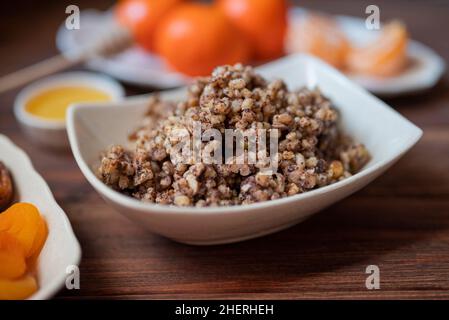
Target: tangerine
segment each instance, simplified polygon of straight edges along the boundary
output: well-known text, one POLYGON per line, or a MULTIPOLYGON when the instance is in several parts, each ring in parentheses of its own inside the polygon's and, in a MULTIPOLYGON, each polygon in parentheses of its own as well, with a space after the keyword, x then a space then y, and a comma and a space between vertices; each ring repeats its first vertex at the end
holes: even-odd
POLYGON ((348 56, 347 64, 350 71, 357 73, 378 76, 391 76, 401 72, 407 61, 407 50, 408 36, 406 28, 402 23, 396 21, 390 23, 385 26, 376 40, 363 47, 353 49, 348 56))
POLYGON ((288 26, 287 18, 288 8, 286 0, 218 0, 218 5, 225 14, 247 38, 251 42, 256 59, 263 60, 269 60, 277 58, 284 54, 284 44, 288 26))
POLYGON ((248 62, 250 55, 250 48, 232 24, 216 6, 196 3, 182 5, 174 9, 164 20, 161 24, 156 33, 156 47, 157 51, 166 61, 172 68, 190 76, 204 76, 210 74, 216 66, 227 64, 244 63, 248 62))
POLYGON ((153 51, 154 47, 154 34, 158 25, 162 19, 170 10, 183 1, 183 0, 121 0, 114 11, 119 23, 130 29, 137 44, 148 51, 153 51))

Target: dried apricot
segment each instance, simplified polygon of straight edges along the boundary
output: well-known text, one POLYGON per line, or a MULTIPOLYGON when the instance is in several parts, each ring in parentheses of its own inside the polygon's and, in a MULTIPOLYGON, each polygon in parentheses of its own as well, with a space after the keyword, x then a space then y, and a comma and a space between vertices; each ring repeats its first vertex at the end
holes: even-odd
POLYGON ((2 231, 0 234, 0 279, 11 279, 18 278, 24 274, 26 270, 26 264, 24 254, 22 247, 18 241, 12 236, 6 232, 2 231))
POLYGON ((37 291, 37 283, 35 278, 28 275, 24 277, 16 280, 0 279, 0 300, 18 300, 25 299, 31 296, 35 292, 37 291))
POLYGON ((33 247, 42 219, 38 210, 34 205, 27 203, 18 203, 13 205, 1 214, 0 215, 0 232, 5 232, 16 238, 22 247, 25 258, 30 257, 33 253, 33 247))
POLYGON ((44 245, 48 235, 48 231, 47 226, 45 220, 41 218, 41 220, 38 226, 37 232, 31 250, 31 257, 35 259, 38 257, 44 245))
POLYGON ((296 52, 304 52, 315 56, 338 68, 344 68, 346 57, 350 49, 350 44, 345 35, 334 19, 323 15, 310 14, 306 16, 289 30, 289 40, 290 50, 296 52))
POLYGON ((366 46, 358 48, 354 48, 349 54, 347 64, 350 71, 357 73, 378 76, 390 76, 399 73, 403 68, 407 61, 407 49, 408 37, 406 28, 401 22, 391 22, 384 27, 378 38, 366 46))

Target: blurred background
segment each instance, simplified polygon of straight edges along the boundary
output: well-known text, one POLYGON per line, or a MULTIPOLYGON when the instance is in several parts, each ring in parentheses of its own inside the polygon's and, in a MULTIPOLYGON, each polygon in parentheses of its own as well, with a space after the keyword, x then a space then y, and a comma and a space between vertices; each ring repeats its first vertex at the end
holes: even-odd
MULTIPOLYGON (((81 10, 92 8, 106 10, 117 2, 108 0, 48 1, 19 0, 12 2, 8 1, 3 4, 3 8, 0 12, 0 75, 11 72, 57 53, 55 46, 55 34, 57 29, 66 18, 65 8, 71 4, 77 4, 81 10)), ((432 0, 428 1, 420 0, 409 1, 403 0, 390 1, 386 0, 379 0, 373 3, 381 8, 381 21, 388 21, 396 18, 404 21, 410 33, 412 38, 428 45, 441 55, 447 62, 449 58, 449 42, 443 40, 443 33, 449 26, 448 16, 449 8, 449 1, 441 0, 432 0), (430 10, 432 14, 424 14, 430 10)), ((362 18, 366 17, 365 8, 373 1, 357 0, 334 1, 330 0, 293 0, 289 3, 331 14, 342 14, 356 16, 362 18)))
MULTIPOLYGON (((7 135, 30 155, 34 165, 51 187, 57 201, 66 212, 83 247, 83 291, 78 295, 119 297, 132 296, 142 298, 260 297, 273 298, 380 297, 384 298, 449 297, 449 81, 447 70, 436 86, 429 90, 384 100, 425 132, 423 138, 405 157, 386 174, 364 189, 304 223, 275 235, 235 245, 210 248, 197 248, 178 245, 144 231, 117 214, 100 199, 81 174, 69 150, 54 154, 30 142, 19 129, 12 108, 19 88, 0 95, 0 132, 7 135), (385 281, 377 293, 369 292, 363 287, 365 266, 373 261, 381 266, 385 281)), ((51 1, 18 0, 3 2, 0 12, 0 77, 58 53, 55 43, 56 32, 67 16, 64 9, 71 4, 79 5, 80 10, 92 8, 107 10, 116 1, 104 0, 51 1)), ((376 0, 382 22, 399 19, 405 23, 411 38, 429 46, 448 63, 449 59, 449 42, 446 37, 449 26, 449 0, 376 0)), ((365 8, 374 1, 356 0, 297 0, 290 3, 325 13, 365 17, 365 8)), ((146 93, 154 89, 125 84, 127 95, 146 93)), ((70 297, 78 293, 64 291, 61 296, 70 297)))

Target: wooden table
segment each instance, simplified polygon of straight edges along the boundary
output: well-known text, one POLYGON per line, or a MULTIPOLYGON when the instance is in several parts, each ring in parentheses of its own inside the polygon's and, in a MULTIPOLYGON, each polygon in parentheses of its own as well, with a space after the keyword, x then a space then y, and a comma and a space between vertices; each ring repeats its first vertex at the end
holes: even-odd
MULTIPOLYGON (((104 203, 83 177, 70 152, 52 153, 30 143, 19 129, 12 112, 12 105, 17 91, 0 96, 0 132, 7 135, 28 153, 37 169, 49 184, 58 202, 69 216, 83 249, 81 268, 81 291, 61 291, 58 298, 268 298, 280 299, 301 298, 449 298, 449 84, 447 74, 435 89, 425 94, 386 101, 424 130, 424 136, 417 146, 383 176, 361 191, 297 226, 270 236, 237 244, 209 247, 195 247, 178 244, 147 232, 114 211, 104 203), (372 264, 380 266, 381 290, 367 290, 365 286, 365 268, 372 264)), ((0 10, 0 75, 54 54, 54 32, 65 16, 64 10, 69 1, 60 1, 45 6, 33 1, 2 5, 11 7, 0 10)), ((447 60, 449 59, 449 44, 444 33, 448 31, 449 5, 447 1, 386 1, 375 1, 380 6, 382 19, 399 17, 406 22, 413 37, 431 46, 447 60)), ((363 16, 368 1, 311 1, 300 1, 303 5, 332 12, 363 16)), ((111 1, 96 1, 95 7, 106 9, 111 1)), ((92 7, 92 1, 77 1, 81 9, 92 7)), ((129 88, 129 94, 145 92, 134 88, 129 88)))

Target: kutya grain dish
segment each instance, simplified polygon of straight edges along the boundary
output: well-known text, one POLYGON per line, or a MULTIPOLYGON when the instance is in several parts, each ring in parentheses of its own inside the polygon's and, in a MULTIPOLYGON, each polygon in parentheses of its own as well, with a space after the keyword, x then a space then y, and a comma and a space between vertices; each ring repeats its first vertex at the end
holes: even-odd
POLYGON ((343 134, 338 127, 339 114, 331 102, 316 89, 312 90, 304 88, 290 92, 282 80, 268 81, 259 76, 249 67, 237 65, 217 68, 210 77, 198 79, 189 89, 187 99, 177 103, 162 101, 155 97, 151 100, 148 113, 141 126, 129 137, 136 147, 132 151, 120 146, 113 146, 103 154, 97 175, 104 183, 121 192, 141 200, 155 203, 182 206, 216 206, 245 204, 276 199, 301 193, 336 182, 355 173, 365 165, 370 157, 365 147, 343 134))

